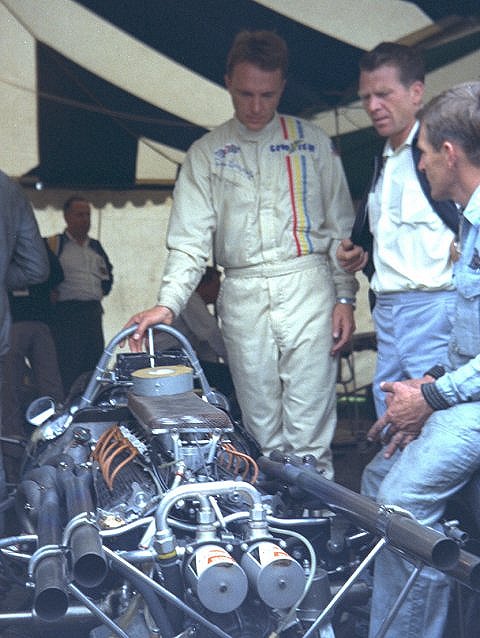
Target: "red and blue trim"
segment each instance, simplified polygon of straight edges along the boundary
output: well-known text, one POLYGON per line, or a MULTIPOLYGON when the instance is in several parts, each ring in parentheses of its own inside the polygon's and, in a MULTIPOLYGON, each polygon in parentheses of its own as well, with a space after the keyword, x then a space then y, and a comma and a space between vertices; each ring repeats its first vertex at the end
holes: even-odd
POLYGON ((280 118, 284 139, 290 141, 291 151, 285 156, 292 212, 292 233, 298 256, 302 256, 313 252, 313 246, 311 240, 311 220, 308 209, 308 198, 307 163, 305 154, 296 149, 298 142, 303 139, 303 129, 301 120, 289 117, 281 116, 280 118))

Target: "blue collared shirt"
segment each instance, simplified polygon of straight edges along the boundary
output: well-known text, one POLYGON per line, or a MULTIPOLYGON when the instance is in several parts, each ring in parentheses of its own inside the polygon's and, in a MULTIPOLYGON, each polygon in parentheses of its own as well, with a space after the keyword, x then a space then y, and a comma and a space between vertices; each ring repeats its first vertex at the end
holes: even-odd
POLYGON ((451 370, 435 382, 435 387, 449 405, 470 401, 480 401, 480 184, 471 197, 463 213, 460 234, 460 257, 454 266, 454 280, 457 291, 457 302, 455 322, 450 340, 449 351, 451 370))

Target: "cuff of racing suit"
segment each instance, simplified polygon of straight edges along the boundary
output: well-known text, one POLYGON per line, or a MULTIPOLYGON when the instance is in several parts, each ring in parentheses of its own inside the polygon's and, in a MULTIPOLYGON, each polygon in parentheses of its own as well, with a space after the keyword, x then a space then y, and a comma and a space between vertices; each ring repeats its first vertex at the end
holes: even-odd
POLYGON ((335 296, 337 297, 355 298, 360 286, 358 281, 355 275, 347 273, 337 265, 332 268, 333 279, 335 291, 335 296))
POLYGON ((334 281, 335 291, 335 296, 342 298, 342 297, 351 298, 355 299, 359 288, 359 284, 355 278, 353 278, 347 282, 347 281, 334 281))
MULTIPOLYGON (((434 410, 442 410, 447 409, 452 406, 445 400, 439 391, 436 387, 434 382, 430 383, 423 383, 420 387, 423 397, 429 406, 434 410)), ((432 377, 431 373, 426 373, 431 375, 432 377)))
POLYGON ((156 306, 160 306, 167 307, 173 314, 174 318, 178 317, 184 306, 181 305, 180 300, 177 300, 170 296, 162 296, 160 293, 157 299, 156 306))

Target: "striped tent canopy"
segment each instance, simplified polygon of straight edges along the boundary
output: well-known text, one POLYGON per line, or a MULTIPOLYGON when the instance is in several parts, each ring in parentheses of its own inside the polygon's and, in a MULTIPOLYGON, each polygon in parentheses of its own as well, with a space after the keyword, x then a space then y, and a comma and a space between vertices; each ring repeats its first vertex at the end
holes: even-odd
POLYGON ((290 52, 290 76, 279 110, 316 120, 334 139, 342 155, 353 196, 358 196, 368 176, 370 155, 380 144, 356 98, 357 64, 362 53, 385 39, 419 46, 424 51, 428 69, 427 97, 457 82, 480 78, 480 3, 476 0, 426 0, 415 2, 395 0, 193 0, 0 0, 0 42, 3 64, 0 73, 0 88, 3 110, 1 169, 27 184, 43 184, 47 187, 121 189, 171 187, 189 145, 205 132, 232 116, 231 102, 223 82, 225 57, 235 34, 242 29, 273 29, 287 40, 290 52))

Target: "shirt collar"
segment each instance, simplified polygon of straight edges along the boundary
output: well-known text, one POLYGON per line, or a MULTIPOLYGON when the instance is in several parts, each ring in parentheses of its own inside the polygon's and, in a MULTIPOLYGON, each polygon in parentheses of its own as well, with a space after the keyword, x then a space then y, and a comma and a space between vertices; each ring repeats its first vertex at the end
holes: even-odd
POLYGON ((480 183, 473 193, 468 202, 466 207, 463 212, 464 217, 474 226, 480 226, 480 183))
POLYGON ((235 115, 233 119, 239 137, 247 141, 262 141, 270 138, 273 132, 278 127, 279 116, 276 112, 271 121, 262 129, 258 131, 252 131, 239 121, 235 115))
POLYGON ((75 243, 80 246, 84 246, 88 245, 90 240, 88 236, 87 237, 84 242, 80 242, 71 235, 69 231, 66 228, 64 233, 68 240, 69 240, 75 243))
POLYGON ((402 150, 407 147, 411 147, 414 139, 418 132, 419 126, 419 122, 415 121, 406 139, 400 146, 395 149, 393 149, 389 140, 386 142, 383 153, 383 159, 392 156, 398 153, 402 150))

